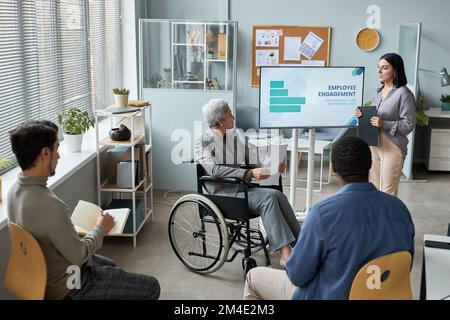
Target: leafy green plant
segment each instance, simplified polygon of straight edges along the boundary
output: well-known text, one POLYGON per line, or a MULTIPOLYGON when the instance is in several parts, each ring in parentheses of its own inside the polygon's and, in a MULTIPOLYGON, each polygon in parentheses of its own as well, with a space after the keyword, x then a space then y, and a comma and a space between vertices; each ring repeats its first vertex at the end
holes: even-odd
POLYGON ((418 100, 418 104, 416 110, 416 116, 417 124, 419 127, 428 126, 429 122, 429 118, 424 112, 424 96, 420 95, 418 100))
POLYGON ((446 103, 450 103, 450 95, 442 95, 440 99, 441 102, 446 103))
POLYGON ((125 88, 113 88, 113 93, 119 95, 127 95, 129 94, 129 90, 125 88))
POLYGON ((13 164, 13 162, 7 158, 6 157, 0 156, 0 171, 4 170, 12 166, 13 164))
POLYGON ((67 112, 63 113, 57 113, 57 123, 63 127, 64 133, 71 135, 77 135, 84 134, 88 130, 90 126, 94 127, 94 122, 89 116, 88 112, 76 107, 70 107, 67 112))

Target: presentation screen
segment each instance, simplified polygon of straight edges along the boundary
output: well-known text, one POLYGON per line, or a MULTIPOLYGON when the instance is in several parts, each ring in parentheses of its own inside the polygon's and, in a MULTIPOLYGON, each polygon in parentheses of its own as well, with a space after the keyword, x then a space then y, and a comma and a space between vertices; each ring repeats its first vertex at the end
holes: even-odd
POLYGON ((260 128, 305 128, 328 127, 342 127, 357 126, 358 121, 355 115, 355 107, 363 105, 364 67, 286 67, 261 67, 259 106, 259 122, 260 128))

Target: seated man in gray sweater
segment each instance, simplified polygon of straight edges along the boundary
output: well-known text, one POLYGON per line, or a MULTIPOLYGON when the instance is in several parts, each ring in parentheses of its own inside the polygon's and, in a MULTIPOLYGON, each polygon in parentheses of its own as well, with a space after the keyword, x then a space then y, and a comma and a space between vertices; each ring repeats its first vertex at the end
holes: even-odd
POLYGON ((11 131, 10 136, 12 149, 22 170, 17 181, 8 193, 7 204, 8 220, 21 226, 35 237, 43 250, 47 265, 47 282, 45 299, 158 299, 160 292, 159 282, 152 276, 128 273, 115 266, 112 260, 95 254, 97 250, 101 248, 104 235, 115 225, 112 216, 106 214, 98 218, 96 226, 83 238, 79 237, 70 218, 71 213, 67 205, 52 192, 47 186, 47 178, 54 175, 59 157, 58 127, 50 121, 33 121, 23 124, 11 131), (69 278, 73 273, 73 266, 80 267, 80 285, 72 289, 71 282, 69 278))

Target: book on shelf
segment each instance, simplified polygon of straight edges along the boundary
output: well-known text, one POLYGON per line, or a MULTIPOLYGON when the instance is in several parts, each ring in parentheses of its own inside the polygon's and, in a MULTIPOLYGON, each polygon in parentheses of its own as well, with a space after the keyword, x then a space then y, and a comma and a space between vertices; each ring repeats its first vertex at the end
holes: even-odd
POLYGON ((150 104, 149 101, 141 100, 129 100, 128 102, 128 106, 131 107, 141 107, 148 106, 150 104))
POLYGON ((130 208, 122 208, 103 210, 98 206, 92 203, 80 200, 74 210, 71 219, 75 227, 75 230, 81 235, 85 235, 92 229, 96 226, 97 222, 97 218, 101 216, 103 212, 104 213, 108 213, 114 218, 115 222, 114 227, 106 234, 111 235, 118 235, 122 234, 128 217, 130 212, 130 208))

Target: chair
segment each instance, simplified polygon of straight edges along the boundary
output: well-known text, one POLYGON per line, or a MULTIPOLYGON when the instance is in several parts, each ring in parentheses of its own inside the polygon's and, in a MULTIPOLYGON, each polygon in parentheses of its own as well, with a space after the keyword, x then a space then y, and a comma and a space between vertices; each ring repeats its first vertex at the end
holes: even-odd
POLYGON ((10 222, 8 226, 11 244, 10 245, 11 251, 5 278, 5 288, 18 299, 23 300, 43 300, 44 298, 47 280, 47 268, 44 255, 38 242, 33 236, 18 225, 10 222))
MULTIPOLYGON (((261 216, 251 214, 248 207, 248 191, 249 185, 239 178, 217 178, 208 176, 201 165, 197 163, 197 194, 189 194, 184 196, 177 201, 172 209, 169 220, 169 237, 172 248, 181 262, 192 271, 199 273, 211 273, 217 271, 224 263, 233 261, 239 253, 243 253, 242 265, 244 272, 244 277, 251 268, 256 267, 256 262, 250 255, 260 250, 264 250, 266 267, 271 265, 267 248, 267 242, 259 229, 251 226, 250 220, 261 216), (239 192, 243 193, 244 197, 235 197, 216 195, 210 195, 204 192, 205 188, 210 183, 217 183, 235 185, 239 186, 239 192), (231 246, 235 251, 229 259, 228 253, 231 246)), ((281 176, 278 185, 270 187, 282 191, 281 176)))
POLYGON ((413 298, 410 280, 410 274, 412 258, 410 253, 406 251, 402 251, 389 254, 375 259, 367 263, 359 270, 354 279, 351 288, 349 298, 351 300, 412 300, 413 298), (374 281, 379 281, 380 287, 375 289, 369 285, 374 281), (375 273, 378 266, 379 274, 375 273))

